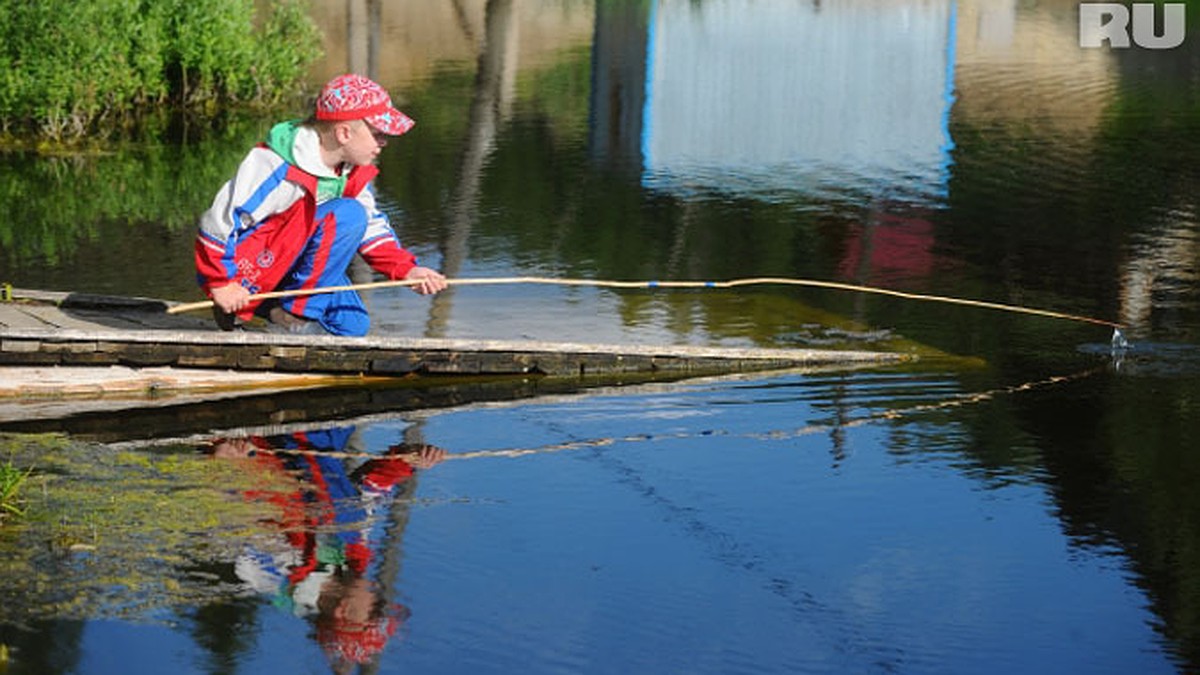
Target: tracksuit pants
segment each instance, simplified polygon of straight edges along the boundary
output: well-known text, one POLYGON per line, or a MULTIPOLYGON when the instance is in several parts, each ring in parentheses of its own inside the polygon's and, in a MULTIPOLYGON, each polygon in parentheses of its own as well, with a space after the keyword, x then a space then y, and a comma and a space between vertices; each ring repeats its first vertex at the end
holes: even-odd
MULTIPOLYGON (((367 214, 362 205, 354 199, 340 198, 324 202, 317 207, 315 231, 278 288, 284 290, 350 285, 348 269, 364 236, 367 224, 367 214)), ((370 328, 370 318, 361 297, 353 289, 332 292, 290 297, 281 300, 281 306, 291 313, 316 322, 328 333, 341 336, 364 336, 370 328)))

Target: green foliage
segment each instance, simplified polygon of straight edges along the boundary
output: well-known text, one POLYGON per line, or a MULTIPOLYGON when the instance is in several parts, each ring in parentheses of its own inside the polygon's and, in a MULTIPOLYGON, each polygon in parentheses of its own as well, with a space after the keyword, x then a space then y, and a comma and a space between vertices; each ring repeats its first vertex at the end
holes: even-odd
POLYGON ((319 30, 295 0, 271 0, 256 17, 255 0, 15 0, 0 15, 0 131, 11 133, 32 132, 51 139, 74 138, 141 119, 139 113, 168 102, 209 115, 223 106, 268 106, 280 104, 296 92, 307 66, 321 54, 319 30))

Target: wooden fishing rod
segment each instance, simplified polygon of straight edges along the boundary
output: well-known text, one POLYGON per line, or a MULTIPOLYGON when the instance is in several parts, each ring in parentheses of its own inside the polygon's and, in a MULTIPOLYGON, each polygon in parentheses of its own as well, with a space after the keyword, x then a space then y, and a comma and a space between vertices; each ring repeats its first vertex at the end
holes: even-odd
MULTIPOLYGON (((522 276, 517 277, 459 278, 446 280, 449 286, 520 284, 535 284, 635 289, 682 289, 693 288, 724 289, 755 285, 786 285, 829 289, 882 295, 912 300, 937 302, 1034 315, 1106 326, 1119 330, 1123 326, 1115 322, 1084 316, 1022 306, 936 295, 906 292, 876 287, 807 279, 772 277, 745 278, 722 281, 621 281, 589 279, 536 277, 522 276)), ((419 284, 423 280, 392 280, 349 285, 267 292, 251 295, 250 300, 259 300, 310 295, 342 291, 357 291, 419 284)), ((209 308, 213 305, 211 300, 178 304, 168 308, 167 312, 173 314, 209 308)))

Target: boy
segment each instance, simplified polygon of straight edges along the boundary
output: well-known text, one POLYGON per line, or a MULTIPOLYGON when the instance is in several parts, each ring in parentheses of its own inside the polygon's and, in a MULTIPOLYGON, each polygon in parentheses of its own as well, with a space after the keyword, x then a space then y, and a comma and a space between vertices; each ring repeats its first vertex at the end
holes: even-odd
POLYGON ((253 148, 201 218, 195 256, 199 284, 212 299, 218 324, 227 331, 258 314, 269 319, 276 329, 289 332, 361 336, 369 331, 369 318, 362 300, 354 290, 289 297, 266 304, 249 296, 263 292, 349 285, 347 270, 357 252, 378 272, 392 279, 416 280, 413 291, 430 295, 448 287, 444 275, 416 264, 415 256, 400 244, 385 215, 376 206, 371 182, 379 171, 373 164, 390 136, 400 136, 413 127, 414 121, 392 106, 390 97, 380 85, 361 75, 349 74, 336 77, 323 87, 309 120, 284 122, 272 127, 265 142, 253 148))

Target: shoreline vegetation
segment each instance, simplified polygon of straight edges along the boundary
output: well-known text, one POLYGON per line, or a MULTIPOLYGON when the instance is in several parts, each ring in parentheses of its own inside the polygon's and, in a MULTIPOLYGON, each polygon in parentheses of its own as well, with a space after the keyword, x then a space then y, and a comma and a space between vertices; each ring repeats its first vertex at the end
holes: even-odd
POLYGON ((202 127, 239 111, 276 109, 294 103, 300 95, 307 68, 322 55, 322 34, 299 0, 41 0, 17 3, 0 13, 0 150, 34 150, 51 154, 122 136, 135 137, 147 132, 169 132, 180 125, 202 127))

